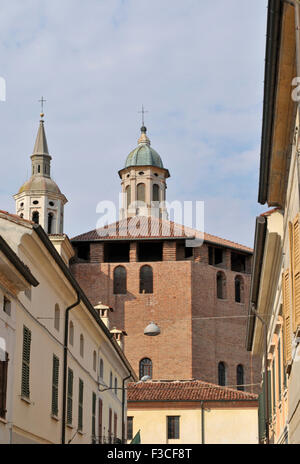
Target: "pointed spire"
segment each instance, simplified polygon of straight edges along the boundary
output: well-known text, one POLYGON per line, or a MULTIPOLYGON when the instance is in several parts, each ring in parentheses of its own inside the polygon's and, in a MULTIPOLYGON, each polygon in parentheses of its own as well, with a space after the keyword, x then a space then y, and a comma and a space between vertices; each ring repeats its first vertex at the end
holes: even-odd
POLYGON ((149 138, 148 138, 146 134, 147 130, 148 129, 144 126, 142 126, 141 129, 141 135, 138 141, 138 144, 147 144, 149 147, 151 143, 149 138))
POLYGON ((35 144, 33 152, 34 155, 39 154, 39 155, 44 154, 50 155, 49 154, 47 142, 44 126, 44 122, 43 119, 41 119, 35 144))

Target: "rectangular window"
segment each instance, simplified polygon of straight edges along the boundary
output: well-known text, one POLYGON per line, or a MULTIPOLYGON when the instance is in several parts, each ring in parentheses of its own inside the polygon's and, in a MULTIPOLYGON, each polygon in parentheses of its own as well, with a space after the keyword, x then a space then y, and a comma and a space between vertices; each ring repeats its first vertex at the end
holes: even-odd
POLYGON ((102 433, 102 418, 103 408, 103 404, 101 399, 99 399, 99 410, 98 423, 98 427, 99 443, 101 444, 103 440, 102 433))
POLYGON ((112 410, 110 407, 109 412, 109 418, 108 435, 108 441, 110 445, 112 442, 112 410))
POLYGON ((133 436, 133 418, 134 417, 130 416, 128 417, 127 418, 127 440, 132 440, 133 436))
POLYGON ((73 416, 73 372, 69 367, 68 370, 68 381, 67 400, 67 424, 71 425, 72 424, 73 416))
POLYGON ((52 410, 51 408, 52 415, 57 416, 58 414, 58 396, 59 376, 59 360, 54 354, 53 356, 53 361, 52 382, 52 410))
POLYGON ((84 384, 82 380, 80 378, 79 381, 79 387, 78 406, 78 430, 81 431, 82 431, 83 427, 83 394, 84 384))
POLYGON ((7 379, 8 363, 9 359, 8 357, 8 353, 4 352, 0 349, 0 418, 5 419, 6 415, 6 406, 7 384, 7 379))
POLYGON ((3 304, 3 311, 9 316, 11 316, 11 301, 5 296, 4 295, 3 304))
POLYGON ((220 248, 209 246, 208 249, 208 257, 209 265, 217 266, 218 265, 223 263, 223 250, 224 249, 220 248))
POLYGON ((28 399, 30 398, 30 360, 31 338, 31 331, 27 327, 23 326, 23 345, 22 364, 22 368, 21 391, 21 396, 22 396, 28 399))
POLYGON ((246 268, 246 257, 245 255, 233 252, 231 252, 231 270, 235 272, 245 272, 246 268))
POLYGON ((179 425, 180 417, 181 416, 167 416, 167 438, 170 439, 179 439, 180 435, 179 425))
POLYGON ((114 443, 116 443, 117 437, 117 415, 115 412, 114 417, 114 443))
POLYGON ((93 391, 92 396, 92 444, 96 444, 96 395, 93 391))

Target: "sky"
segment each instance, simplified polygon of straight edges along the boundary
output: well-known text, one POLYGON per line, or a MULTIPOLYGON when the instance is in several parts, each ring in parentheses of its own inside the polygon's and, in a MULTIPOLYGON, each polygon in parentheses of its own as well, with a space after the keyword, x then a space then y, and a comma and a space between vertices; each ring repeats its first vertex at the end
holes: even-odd
POLYGON ((152 147, 159 153, 171 176, 168 180, 167 201, 205 201, 205 231, 253 247, 255 217, 267 208, 257 204, 263 93, 267 0, 213 0, 95 0, 0 0, 0 76, 6 80, 6 102, 0 102, 0 154, 1 164, 0 209, 15 212, 13 196, 30 176, 31 168, 30 158, 38 129, 41 95, 45 97, 45 125, 49 149, 52 158, 52 177, 69 200, 65 208, 65 231, 70 237, 94 229, 99 218, 95 208, 101 200, 117 201, 121 189, 118 171, 123 168, 127 156, 137 145, 141 124, 141 105, 146 107, 145 121, 152 147))

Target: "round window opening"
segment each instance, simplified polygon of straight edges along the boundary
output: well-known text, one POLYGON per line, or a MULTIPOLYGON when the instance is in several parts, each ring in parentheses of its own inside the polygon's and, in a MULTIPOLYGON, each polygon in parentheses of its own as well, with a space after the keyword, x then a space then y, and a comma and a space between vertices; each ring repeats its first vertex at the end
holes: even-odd
POLYGON ((144 172, 139 172, 139 175, 144 175, 144 172))
POLYGON ((158 174, 157 173, 153 174, 157 177, 158 177, 158 174))
POLYGON ((36 200, 34 201, 33 202, 34 205, 38 205, 39 203, 40 202, 36 200))
POLYGON ((54 206, 54 202, 50 201, 49 204, 49 205, 53 207, 54 206))
POLYGON ((24 205, 24 203, 22 203, 21 202, 20 207, 23 207, 24 205))

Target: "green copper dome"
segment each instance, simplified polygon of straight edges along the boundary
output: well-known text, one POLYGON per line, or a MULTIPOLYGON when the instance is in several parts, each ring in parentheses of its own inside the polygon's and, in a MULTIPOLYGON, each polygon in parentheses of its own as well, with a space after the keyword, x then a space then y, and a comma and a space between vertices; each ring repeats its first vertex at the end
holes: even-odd
POLYGON ((153 166, 161 168, 164 168, 160 155, 150 146, 150 141, 146 134, 146 127, 143 126, 141 129, 141 136, 138 141, 138 145, 128 156, 125 164, 125 168, 133 166, 153 166))

